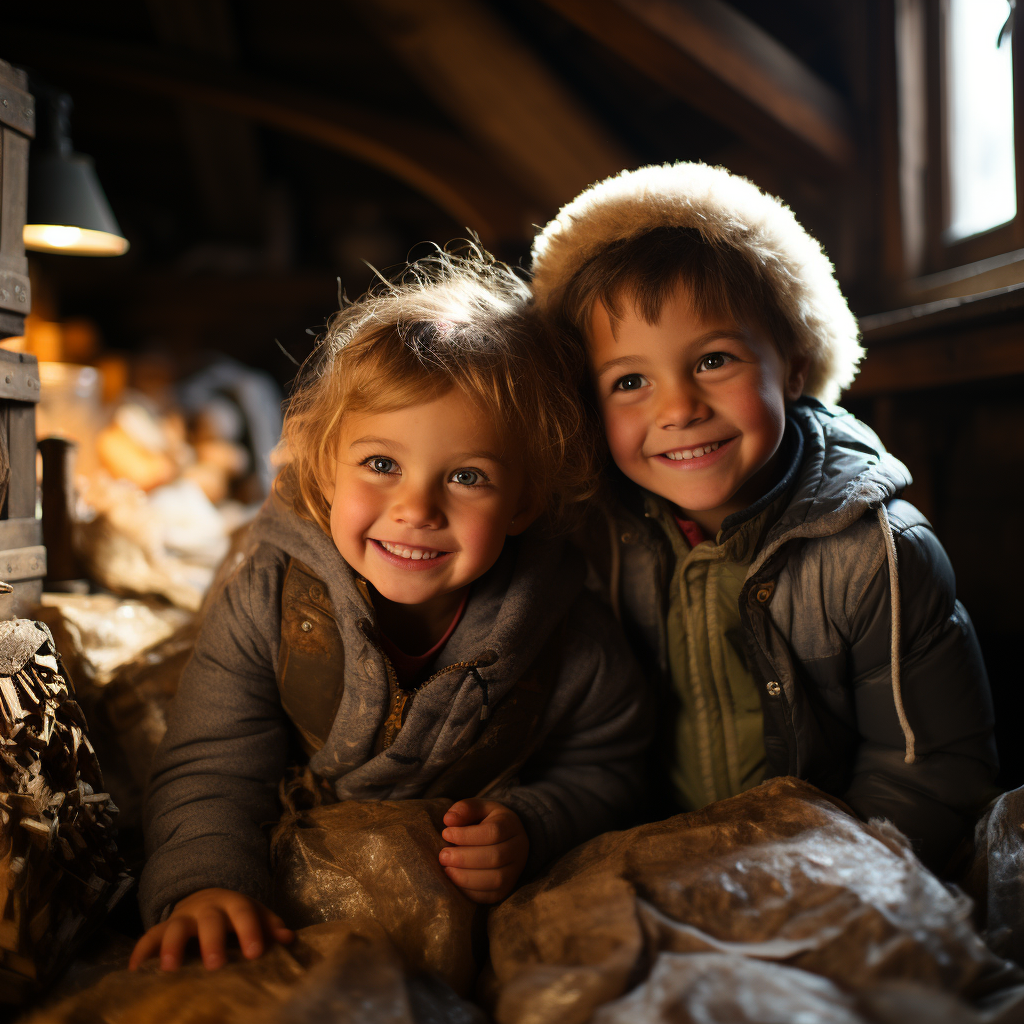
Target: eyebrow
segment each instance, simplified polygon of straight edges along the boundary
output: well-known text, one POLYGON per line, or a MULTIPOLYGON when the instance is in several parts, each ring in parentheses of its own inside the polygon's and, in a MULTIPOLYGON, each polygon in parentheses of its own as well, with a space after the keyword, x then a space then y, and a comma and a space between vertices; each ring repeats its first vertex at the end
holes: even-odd
MULTIPOLYGON (((350 450, 363 445, 388 447, 394 450, 405 451, 408 447, 395 439, 372 436, 364 436, 353 441, 349 446, 350 450)), ((471 459, 484 458, 503 466, 508 464, 507 459, 489 450, 481 449, 457 453, 452 456, 452 461, 460 461, 471 459)))
POLYGON ((371 436, 364 436, 351 442, 349 448, 351 449, 363 445, 377 445, 401 449, 405 449, 404 445, 394 439, 371 436))
MULTIPOLYGON (((747 333, 741 329, 726 328, 710 330, 700 335, 691 342, 689 347, 697 349, 717 339, 731 339, 745 344, 748 339, 747 333)), ((600 377, 610 369, 623 365, 642 366, 646 360, 643 355, 635 354, 630 354, 613 358, 603 363, 595 372, 595 376, 600 377)))

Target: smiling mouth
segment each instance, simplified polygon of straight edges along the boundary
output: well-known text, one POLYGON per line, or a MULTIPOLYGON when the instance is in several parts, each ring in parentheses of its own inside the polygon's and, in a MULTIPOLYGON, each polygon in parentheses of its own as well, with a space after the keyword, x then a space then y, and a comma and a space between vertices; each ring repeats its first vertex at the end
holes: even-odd
POLYGON ((428 561, 450 553, 442 550, 409 546, 402 544, 397 544, 381 540, 372 539, 374 543, 380 546, 383 550, 396 557, 416 561, 428 561))
POLYGON ((731 438, 690 448, 682 448, 660 453, 660 457, 675 461, 688 461, 706 456, 719 449, 723 444, 727 444, 731 438))

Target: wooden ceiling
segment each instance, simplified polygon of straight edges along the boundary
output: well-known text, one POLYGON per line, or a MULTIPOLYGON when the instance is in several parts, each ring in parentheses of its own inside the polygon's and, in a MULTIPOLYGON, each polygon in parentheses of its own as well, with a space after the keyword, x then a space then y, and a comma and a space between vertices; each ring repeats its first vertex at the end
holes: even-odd
POLYGON ((105 261, 51 257, 40 262, 61 315, 85 313, 97 319, 114 344, 135 348, 145 333, 237 348, 254 323, 273 324, 288 336, 321 322, 334 308, 338 274, 351 295, 370 282, 362 259, 384 267, 398 263, 421 242, 443 243, 472 229, 504 259, 524 261, 534 229, 583 187, 623 167, 680 158, 722 162, 785 197, 822 237, 848 281, 856 282, 865 241, 851 229, 872 95, 868 48, 875 5, 822 0, 487 0, 295 0, 287 5, 261 0, 118 0, 98 5, 52 0, 3 12, 0 56, 74 96, 74 148, 91 155, 132 248, 127 257, 105 261), (217 314, 217 282, 228 279, 236 304, 247 288, 260 314, 240 315, 237 337, 217 314))

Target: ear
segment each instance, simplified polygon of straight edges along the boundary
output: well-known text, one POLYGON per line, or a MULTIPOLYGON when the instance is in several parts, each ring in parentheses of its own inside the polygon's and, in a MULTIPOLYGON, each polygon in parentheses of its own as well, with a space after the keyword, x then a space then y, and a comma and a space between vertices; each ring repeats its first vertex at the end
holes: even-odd
POLYGON ((805 354, 791 356, 787 361, 784 389, 785 399, 789 401, 795 401, 802 396, 807 373, 809 368, 809 359, 805 354))
POLYGON ((520 507, 512 518, 506 530, 506 536, 518 536, 528 528, 539 516, 543 510, 543 503, 534 495, 526 493, 520 507))

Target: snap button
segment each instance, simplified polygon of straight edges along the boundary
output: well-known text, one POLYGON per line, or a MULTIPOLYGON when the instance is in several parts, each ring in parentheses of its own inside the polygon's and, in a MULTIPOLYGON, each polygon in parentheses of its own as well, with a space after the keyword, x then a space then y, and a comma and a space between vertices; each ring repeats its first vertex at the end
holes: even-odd
POLYGON ((621 533, 621 542, 624 544, 631 544, 635 539, 633 534, 629 532, 621 533))
POLYGON ((313 584, 309 590, 309 597, 316 603, 321 602, 324 598, 324 588, 319 584, 313 584))
POLYGON ((300 627, 303 632, 310 632, 313 628, 313 624, 308 620, 303 620, 300 627))
POLYGON ((781 694, 781 685, 776 681, 769 681, 766 687, 770 696, 777 697, 781 694))
POLYGON ((773 593, 774 585, 774 581, 768 581, 760 586, 756 592, 756 600, 760 603, 764 603, 768 601, 773 593))

